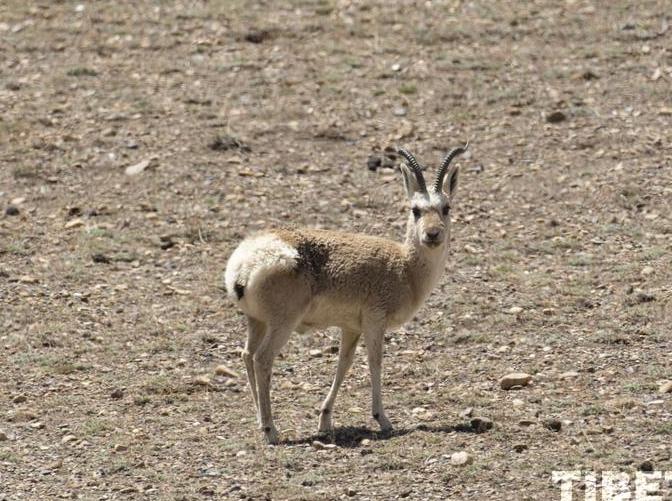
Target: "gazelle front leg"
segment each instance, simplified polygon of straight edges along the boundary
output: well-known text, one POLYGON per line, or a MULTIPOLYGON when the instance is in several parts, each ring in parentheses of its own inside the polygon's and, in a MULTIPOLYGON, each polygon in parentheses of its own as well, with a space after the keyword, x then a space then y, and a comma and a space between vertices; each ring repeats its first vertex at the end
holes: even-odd
POLYGON ((367 348, 368 362, 371 376, 372 392, 372 415, 378 422, 383 432, 392 430, 392 425, 385 414, 382 403, 381 382, 384 335, 384 327, 376 325, 368 328, 364 332, 367 348))
POLYGON ((360 335, 360 333, 346 330, 342 331, 337 370, 333 383, 329 392, 321 408, 318 431, 320 433, 328 432, 332 430, 332 417, 334 404, 340 387, 346 374, 352 363, 360 335))

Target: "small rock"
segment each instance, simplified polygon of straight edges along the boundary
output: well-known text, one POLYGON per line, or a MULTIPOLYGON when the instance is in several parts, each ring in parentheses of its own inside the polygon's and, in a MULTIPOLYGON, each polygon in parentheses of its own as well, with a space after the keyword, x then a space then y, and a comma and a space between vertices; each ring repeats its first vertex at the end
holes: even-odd
POLYGON ((96 253, 91 256, 93 262, 96 263, 109 264, 110 262, 110 258, 105 255, 101 253, 96 253))
POLYGON ((17 396, 13 398, 12 402, 16 404, 26 402, 27 398, 25 395, 17 395, 17 396))
POLYGON ((193 382, 197 385, 204 386, 209 386, 211 383, 209 376, 202 375, 194 378, 193 382))
POLYGON ((505 390, 509 390, 517 386, 523 387, 528 385, 532 381, 532 376, 528 374, 524 373, 511 373, 500 379, 499 383, 501 388, 505 390))
POLYGON ((367 166, 368 170, 372 171, 376 171, 378 167, 382 166, 382 158, 376 155, 372 155, 368 158, 367 162, 367 166))
POLYGON ((241 450, 236 453, 236 457, 242 457, 248 454, 246 450, 241 450))
POLYGON ((641 275, 646 276, 653 274, 654 272, 655 271, 653 267, 649 266, 645 266, 641 271, 641 275))
POLYGON ((3 441, 7 441, 9 438, 6 432, 0 430, 0 442, 3 441))
POLYGON ((654 466, 651 460, 646 460, 640 464, 638 468, 640 471, 645 472, 653 472, 654 470, 654 466))
POLYGON ((568 118, 567 117, 565 113, 561 111, 555 111, 548 113, 546 116, 546 121, 549 123, 554 123, 552 124, 559 123, 564 121, 568 118))
POLYGON ((84 224, 84 220, 80 218, 76 218, 69 221, 64 225, 65 229, 69 229, 77 227, 85 225, 84 224))
POLYGON ((78 440, 76 439, 78 438, 74 435, 69 434, 67 435, 66 435, 62 438, 61 443, 65 444, 71 442, 78 440))
POLYGON ((473 408, 469 407, 461 411, 459 415, 464 418, 472 416, 473 412, 473 408))
POLYGON ((240 378, 239 374, 225 366, 226 365, 218 365, 215 369, 215 374, 219 376, 223 376, 231 378, 240 378))
POLYGON ((518 314, 522 312, 523 310, 523 308, 519 306, 513 306, 507 311, 511 314, 518 314))
POLYGON ((345 494, 349 497, 354 497, 358 492, 358 491, 350 487, 349 487, 345 489, 345 494))
POLYGON ((250 152, 251 148, 243 142, 237 138, 229 135, 219 136, 218 134, 208 145, 209 148, 214 151, 226 151, 234 149, 237 149, 244 152, 250 152))
POLYGON ((560 374, 559 378, 562 379, 571 379, 579 377, 580 375, 578 372, 574 371, 568 371, 561 374, 560 374))
POLYGON ((316 440, 311 444, 314 449, 319 450, 332 450, 338 447, 334 444, 326 444, 320 441, 316 440))
POLYGON ((450 460, 451 464, 457 466, 462 466, 470 464, 473 462, 473 457, 466 452, 462 451, 458 452, 452 454, 450 460))
POLYGON ((44 429, 45 427, 44 423, 39 421, 38 422, 32 423, 30 426, 31 428, 36 429, 44 429))
POLYGON ((124 397, 124 393, 122 389, 118 388, 116 389, 115 389, 111 392, 110 397, 113 399, 120 399, 124 397))
POLYGON ((394 108, 393 113, 396 116, 405 116, 407 113, 407 109, 401 106, 399 106, 394 108))
POLYGON ((526 404, 525 403, 522 399, 513 399, 512 401, 512 405, 515 407, 522 407, 526 404))
POLYGON ((360 445, 364 447, 369 446, 371 444, 371 440, 367 438, 361 440, 360 445))
POLYGON ((125 174, 131 176, 139 174, 145 170, 150 164, 150 159, 146 159, 138 163, 130 166, 125 169, 125 174))
POLYGON ((537 422, 531 419, 523 419, 518 422, 518 424, 521 426, 526 427, 534 425, 537 422))
POLYGON ((513 446, 513 450, 518 453, 522 453, 524 451, 528 449, 528 445, 526 444, 517 444, 513 446))
POLYGON ((322 357, 323 354, 321 350, 317 349, 311 349, 309 352, 310 357, 313 358, 317 358, 322 357))
POLYGON ((243 37, 245 41, 256 44, 260 44, 271 37, 271 33, 267 30, 259 29, 250 29, 243 37))
POLYGON ((114 451, 117 452, 122 452, 128 450, 128 446, 121 444, 115 444, 113 448, 114 451))
POLYGON ((489 430, 493 428, 493 423, 490 419, 483 417, 475 417, 470 420, 471 427, 475 433, 484 433, 489 430))
POLYGON ((337 345, 331 345, 324 348, 323 351, 324 354, 334 354, 338 353, 339 349, 339 346, 337 345))
POLYGON ((19 208, 13 205, 10 205, 6 207, 5 211, 5 215, 10 216, 16 216, 20 214, 19 208))
POLYGON ((672 393, 672 381, 668 381, 663 383, 662 383, 659 388, 659 393, 661 394, 672 393))
POLYGON ((395 72, 399 72, 401 69, 401 65, 399 63, 395 63, 391 66, 391 70, 395 72))
POLYGON ((562 422, 556 419, 549 419, 545 421, 544 422, 544 427, 552 431, 557 432, 561 431, 562 427, 562 422))

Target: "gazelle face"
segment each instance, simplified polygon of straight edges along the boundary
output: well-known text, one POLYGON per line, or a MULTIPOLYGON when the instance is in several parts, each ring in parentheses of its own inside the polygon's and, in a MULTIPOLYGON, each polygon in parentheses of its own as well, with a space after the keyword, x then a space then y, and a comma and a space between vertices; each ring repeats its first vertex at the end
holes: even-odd
POLYGON ((450 212, 450 203, 448 197, 443 193, 431 193, 427 195, 416 194, 412 199, 410 207, 411 213, 410 217, 415 233, 415 239, 422 245, 431 248, 436 248, 445 244, 449 238, 450 212))
POLYGON ((459 169, 454 167, 448 171, 451 160, 465 151, 468 145, 464 147, 451 150, 442 163, 433 186, 429 189, 427 188, 421 168, 414 156, 402 148, 398 152, 406 159, 407 165, 402 164, 401 169, 407 194, 409 198, 411 214, 408 227, 409 237, 420 246, 432 249, 442 248, 447 242, 450 236, 449 232, 451 203, 454 199, 457 184, 459 169))

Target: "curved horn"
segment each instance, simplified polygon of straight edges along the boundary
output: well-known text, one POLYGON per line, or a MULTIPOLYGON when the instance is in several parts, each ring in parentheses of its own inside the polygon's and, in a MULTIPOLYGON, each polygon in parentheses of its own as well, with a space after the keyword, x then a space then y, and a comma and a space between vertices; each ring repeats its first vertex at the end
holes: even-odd
POLYGON ((423 176, 422 169, 414 156, 404 148, 398 148, 397 152, 404 157, 414 173, 421 191, 425 194, 427 191, 426 184, 423 176))
POLYGON ((458 147, 451 150, 447 155, 440 166, 434 186, 434 192, 441 193, 444 178, 453 159, 457 156, 467 151, 469 144, 468 140, 467 143, 462 147, 458 147))

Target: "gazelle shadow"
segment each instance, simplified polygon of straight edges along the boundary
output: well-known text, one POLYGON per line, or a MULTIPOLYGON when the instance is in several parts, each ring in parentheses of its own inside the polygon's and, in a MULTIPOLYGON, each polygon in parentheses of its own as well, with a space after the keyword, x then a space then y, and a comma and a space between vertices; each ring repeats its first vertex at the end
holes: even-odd
POLYGON ((369 428, 361 426, 350 426, 336 427, 331 433, 321 434, 314 434, 307 437, 282 441, 281 443, 285 445, 293 445, 310 444, 317 440, 327 443, 332 443, 343 448, 355 448, 362 447, 361 440, 368 439, 372 441, 386 440, 391 438, 404 436, 416 432, 447 433, 478 433, 478 431, 472 427, 470 423, 460 423, 455 425, 444 424, 434 425, 420 425, 412 427, 395 429, 388 432, 375 431, 369 428))

